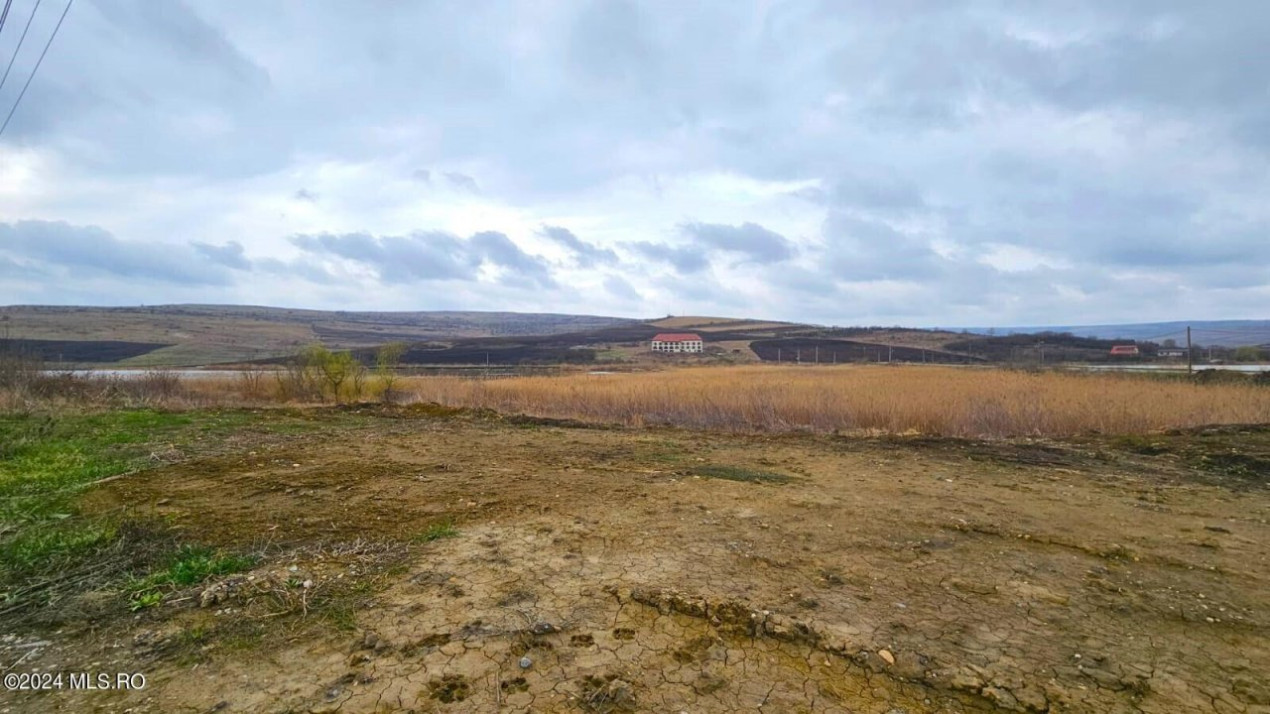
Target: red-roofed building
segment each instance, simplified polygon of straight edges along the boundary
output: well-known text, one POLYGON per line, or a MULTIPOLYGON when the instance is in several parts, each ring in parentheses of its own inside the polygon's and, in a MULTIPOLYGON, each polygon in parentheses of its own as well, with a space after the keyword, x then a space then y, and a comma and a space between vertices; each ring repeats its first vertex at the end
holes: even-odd
POLYGON ((1138 347, 1135 343, 1134 345, 1116 345, 1111 348, 1110 354, 1114 356, 1137 356, 1141 353, 1138 347))
POLYGON ((691 333, 662 333, 652 337, 651 348, 653 352, 688 353, 703 353, 704 344, 702 339, 699 335, 691 333))

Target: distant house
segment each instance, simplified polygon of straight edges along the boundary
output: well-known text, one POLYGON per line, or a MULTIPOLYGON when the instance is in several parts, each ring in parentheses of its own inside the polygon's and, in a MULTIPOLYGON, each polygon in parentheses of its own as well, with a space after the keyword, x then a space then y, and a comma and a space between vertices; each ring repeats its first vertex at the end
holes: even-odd
POLYGON ((1138 347, 1135 343, 1134 345, 1116 345, 1111 348, 1110 353, 1113 356, 1138 356, 1140 352, 1138 347))
POLYGON ((1186 356, 1186 352, 1185 349, 1179 348, 1161 348, 1157 350, 1157 356, 1161 358, 1181 358, 1186 356))
POLYGON ((703 353, 704 344, 702 339, 699 335, 691 333, 662 333, 654 336, 651 342, 651 348, 653 352, 681 353, 703 353))

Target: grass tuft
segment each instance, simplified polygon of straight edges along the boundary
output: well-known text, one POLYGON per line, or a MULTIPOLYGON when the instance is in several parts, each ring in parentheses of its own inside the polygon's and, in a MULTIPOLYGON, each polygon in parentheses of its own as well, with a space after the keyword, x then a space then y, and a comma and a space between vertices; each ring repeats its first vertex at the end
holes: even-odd
POLYGON ((445 520, 431 525, 421 533, 416 536, 413 540, 418 543, 427 543, 446 538, 455 537, 460 534, 451 521, 445 520))
POLYGON ((257 559, 253 556, 225 553, 201 546, 183 545, 171 557, 162 569, 134 582, 129 589, 138 594, 165 589, 173 590, 198 584, 212 576, 225 575, 249 569, 257 563, 257 559))

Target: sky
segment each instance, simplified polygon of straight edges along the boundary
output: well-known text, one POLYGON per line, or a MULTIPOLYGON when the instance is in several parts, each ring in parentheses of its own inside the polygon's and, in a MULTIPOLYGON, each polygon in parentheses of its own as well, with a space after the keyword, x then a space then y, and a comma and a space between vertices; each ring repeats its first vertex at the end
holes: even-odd
MULTIPOLYGON (((94 304, 230 303, 355 310, 508 310, 628 316, 719 315, 847 325, 1031 325, 1270 317, 1270 4, 1259 0, 1067 0, 1062 2, 726 0, 492 2, 76 0, 0 141, 0 304, 94 304)), ((0 66, 17 57, 0 92, 0 117, 8 112, 65 6, 60 0, 14 0, 0 36, 0 66)))

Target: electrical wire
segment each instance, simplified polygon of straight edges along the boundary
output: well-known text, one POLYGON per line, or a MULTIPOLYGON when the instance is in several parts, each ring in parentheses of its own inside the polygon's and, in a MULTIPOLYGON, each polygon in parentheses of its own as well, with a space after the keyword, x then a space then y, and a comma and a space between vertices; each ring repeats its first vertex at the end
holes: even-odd
POLYGON ((36 74, 72 5, 75 0, 69 0, 37 61, 3 124, 0 124, 0 136, 2 136, 36 74))
POLYGON ((25 39, 42 0, 36 0, 22 33, 5 70, 4 74, 0 79, 0 89, 2 89, 8 77, 25 39))
POLYGON ((8 16, 12 0, 6 0, 3 10, 0 14, 0 32, 3 32, 3 27, 8 16))

